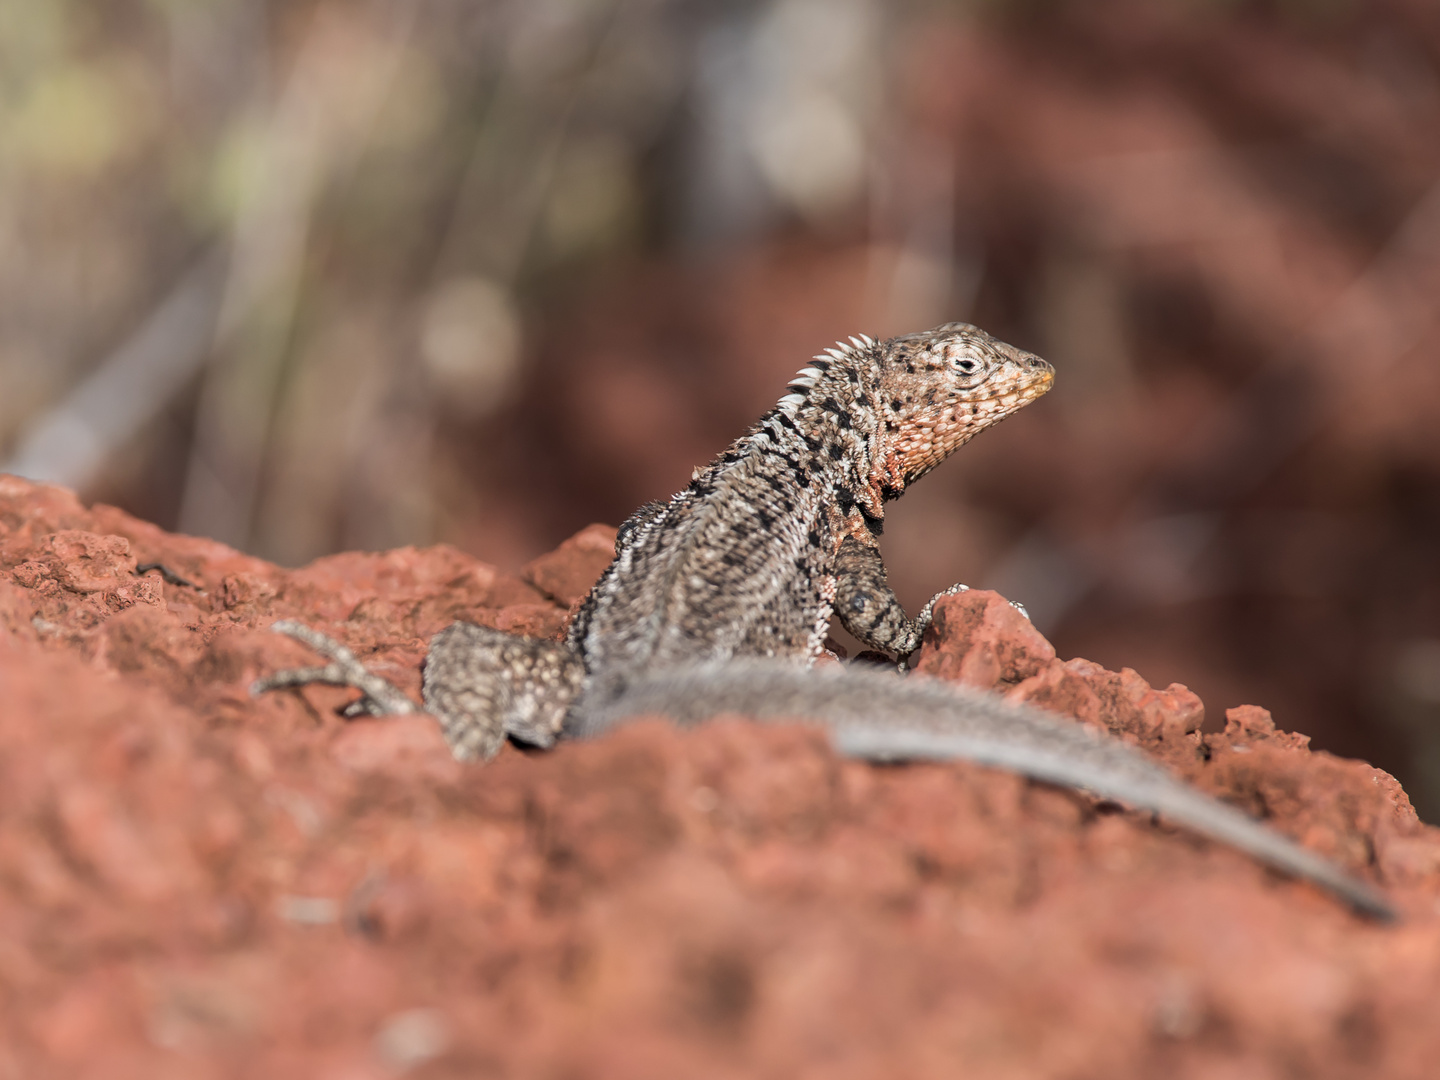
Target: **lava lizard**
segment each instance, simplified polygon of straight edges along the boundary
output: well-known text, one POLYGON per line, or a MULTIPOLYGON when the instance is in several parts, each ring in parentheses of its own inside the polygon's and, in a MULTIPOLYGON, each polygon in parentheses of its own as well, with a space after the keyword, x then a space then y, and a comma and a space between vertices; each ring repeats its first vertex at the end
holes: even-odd
MULTIPOLYGON (((559 739, 595 736, 633 716, 660 714, 689 725, 726 712, 766 720, 808 718, 825 724, 839 753, 875 760, 966 759, 1147 809, 1332 891, 1358 911, 1388 919, 1393 910, 1375 890, 1243 813, 1187 786, 1138 750, 1032 707, 939 681, 854 665, 809 670, 822 651, 832 613, 861 643, 905 659, 919 647, 937 599, 966 587, 954 585, 909 619, 889 587, 878 544, 887 504, 966 441, 1049 391, 1055 377, 1052 365, 965 323, 950 323, 930 331, 879 341, 861 335, 826 351, 795 375, 778 403, 674 497, 642 506, 618 529, 615 558, 583 602, 564 641, 520 637, 459 621, 432 638, 423 668, 424 709, 438 718, 455 755, 462 760, 490 759, 506 739, 545 748, 559 739)), ((364 668, 344 646, 302 624, 286 621, 274 626, 326 656, 328 665, 276 673, 255 683, 253 692, 323 682, 356 687, 363 695, 349 711, 383 715, 416 711, 408 696, 364 668)))

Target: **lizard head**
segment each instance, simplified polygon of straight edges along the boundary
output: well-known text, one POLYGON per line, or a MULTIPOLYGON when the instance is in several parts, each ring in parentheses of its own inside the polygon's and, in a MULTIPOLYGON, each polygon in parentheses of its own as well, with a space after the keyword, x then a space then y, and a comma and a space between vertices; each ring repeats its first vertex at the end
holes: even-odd
POLYGON ((998 422, 1047 392, 1054 382, 1054 368, 1040 357, 997 340, 975 326, 963 323, 949 323, 932 330, 876 343, 880 356, 877 400, 883 449, 880 457, 889 476, 885 486, 896 495, 980 431, 998 422))

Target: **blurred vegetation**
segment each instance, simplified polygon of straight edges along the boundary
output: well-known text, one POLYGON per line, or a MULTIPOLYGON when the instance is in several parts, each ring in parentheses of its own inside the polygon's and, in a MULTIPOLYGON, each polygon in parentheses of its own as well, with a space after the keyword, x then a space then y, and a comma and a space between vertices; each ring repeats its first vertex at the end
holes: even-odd
POLYGON ((340 549, 448 541, 513 566, 581 527, 670 492, 774 399, 788 374, 836 336, 897 333, 963 317, 1054 359, 1061 375, 1052 397, 976 445, 897 506, 887 541, 898 591, 911 604, 957 577, 1023 599, 1062 651, 1194 685, 1212 708, 1257 700, 1328 748, 1365 755, 1400 775, 1432 818, 1440 808, 1440 404, 1440 9, 1422 0, 732 0, 0 0, 0 466, 290 564, 340 549))

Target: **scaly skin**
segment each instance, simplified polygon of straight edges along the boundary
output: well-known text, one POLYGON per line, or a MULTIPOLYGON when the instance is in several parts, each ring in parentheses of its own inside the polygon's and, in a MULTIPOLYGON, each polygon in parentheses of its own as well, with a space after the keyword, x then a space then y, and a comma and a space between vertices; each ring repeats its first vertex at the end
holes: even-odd
MULTIPOLYGON (((828 725, 840 751, 867 758, 959 757, 1074 786, 1158 812, 1335 892, 1358 910, 1384 917, 1391 911, 1375 892, 1292 842, 1182 784, 1137 751, 1036 710, 934 683, 871 671, 809 674, 833 614, 860 641, 904 658, 918 647, 938 595, 912 620, 888 587, 878 545, 886 504, 969 439, 1049 391, 1055 375, 1050 364, 966 324, 954 324, 881 342, 859 337, 828 351, 798 373, 777 405, 669 501, 649 503, 627 519, 617 535, 616 558, 595 585, 562 642, 521 638, 465 623, 454 624, 431 641, 423 682, 426 709, 439 718, 457 758, 489 759, 507 737, 542 747, 562 738, 596 736, 630 716, 661 712, 688 723, 729 711, 764 719, 806 716, 828 725)), ((329 667, 270 676, 256 690, 331 680, 362 689, 359 708, 376 714, 403 711, 367 671, 308 632, 302 639, 331 658, 329 667)))
MULTIPOLYGON (((965 324, 949 324, 936 330, 881 342, 860 341, 818 358, 794 377, 784 398, 665 505, 652 504, 630 519, 617 544, 617 558, 593 589, 570 630, 569 643, 582 659, 590 678, 615 690, 633 678, 665 666, 723 661, 738 656, 786 658, 807 664, 819 656, 843 574, 847 599, 881 588, 892 615, 900 610, 888 588, 874 578, 886 503, 969 439, 1048 391, 1055 377, 1051 365, 965 324), (874 558, 846 555, 857 545, 874 558)), ((837 613, 848 629, 866 643, 907 654, 919 645, 914 625, 898 636, 888 623, 880 641, 860 608, 848 603, 837 613)))

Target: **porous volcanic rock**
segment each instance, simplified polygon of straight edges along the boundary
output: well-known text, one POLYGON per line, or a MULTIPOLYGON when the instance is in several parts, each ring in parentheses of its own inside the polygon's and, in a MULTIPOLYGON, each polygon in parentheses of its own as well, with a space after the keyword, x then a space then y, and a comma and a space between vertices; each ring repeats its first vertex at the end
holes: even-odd
POLYGON ((429 717, 344 721, 337 712, 352 694, 323 686, 250 699, 255 675, 312 658, 266 627, 296 617, 344 640, 371 666, 415 694, 425 639, 457 617, 533 634, 557 634, 614 534, 595 526, 511 578, 448 547, 341 555, 285 571, 209 541, 167 534, 110 507, 83 508, 67 491, 0 478, 0 1077, 451 1077, 686 1078, 1057 1077, 1431 1077, 1440 1058, 1440 832, 1419 823, 1398 783, 1379 770, 1312 750, 1253 705, 1227 710, 1224 732, 1204 733, 1202 703, 1181 685, 1155 690, 1137 674, 1056 657, 1048 643, 995 594, 975 591, 944 600, 918 666, 1097 724, 1387 889, 1406 917, 1390 927, 1359 920, 1315 888, 1278 877, 1237 854, 1107 803, 963 763, 878 767, 838 759, 816 728, 725 719, 686 734, 653 719, 542 755, 507 749, 487 767, 455 764, 429 717))

